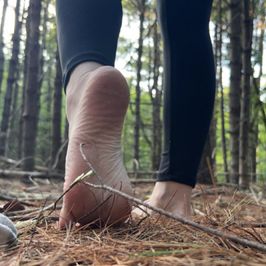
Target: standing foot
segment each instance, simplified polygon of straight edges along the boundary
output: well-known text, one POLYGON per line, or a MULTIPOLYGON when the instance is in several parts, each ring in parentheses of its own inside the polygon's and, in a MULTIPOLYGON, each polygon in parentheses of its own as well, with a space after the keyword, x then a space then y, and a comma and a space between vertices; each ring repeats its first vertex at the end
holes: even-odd
MULTIPOLYGON (((157 207, 170 212, 175 215, 181 215, 182 217, 190 219, 191 217, 191 201, 192 187, 182 184, 170 181, 161 181, 156 183, 151 196, 146 202, 152 206, 157 207)), ((133 210, 133 216, 144 216, 147 214, 138 208, 133 210)), ((152 214, 152 210, 145 209, 146 213, 152 214)))

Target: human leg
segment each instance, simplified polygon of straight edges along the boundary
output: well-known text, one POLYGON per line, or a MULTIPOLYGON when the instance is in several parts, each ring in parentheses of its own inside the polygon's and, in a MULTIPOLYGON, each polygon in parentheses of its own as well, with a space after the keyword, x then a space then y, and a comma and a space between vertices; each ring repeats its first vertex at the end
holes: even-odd
POLYGON ((192 0, 188 1, 184 0, 177 1, 175 0, 157 0, 160 23, 164 45, 164 150, 162 154, 161 163, 157 182, 149 202, 150 204, 165 208, 173 212, 176 212, 185 216, 189 216, 191 192, 196 183, 196 176, 212 115, 215 92, 215 79, 214 62, 208 26, 211 9, 212 0, 206 0, 202 1, 192 0))
MULTIPOLYGON (((89 181, 96 184, 106 184, 129 194, 131 193, 131 186, 122 160, 121 145, 121 133, 129 99, 129 94, 127 84, 121 73, 113 68, 119 31, 121 26, 122 10, 120 0, 57 0, 57 18, 59 47, 67 99, 67 115, 69 122, 69 142, 66 160, 66 168, 64 190, 66 190, 75 178, 82 173, 89 170, 87 163, 83 160, 80 150, 80 144, 84 144, 83 151, 92 167, 96 172, 98 177, 92 177, 89 181)), ((92 189, 83 184, 79 184, 65 195, 58 225, 62 228, 70 223, 78 223, 83 224, 90 223, 95 221, 102 226, 124 220, 129 215, 131 207, 127 200, 102 191, 92 189)))

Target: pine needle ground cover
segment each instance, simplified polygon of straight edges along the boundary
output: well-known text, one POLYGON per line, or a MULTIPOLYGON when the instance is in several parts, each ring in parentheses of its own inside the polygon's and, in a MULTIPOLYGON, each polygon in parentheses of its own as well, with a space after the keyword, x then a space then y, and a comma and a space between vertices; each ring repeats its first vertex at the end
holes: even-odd
MULTIPOLYGON (((165 217, 159 214, 142 220, 132 220, 118 228, 110 227, 102 229, 92 228, 84 230, 72 228, 65 231, 59 231, 56 226, 60 204, 55 211, 51 213, 52 205, 61 194, 62 183, 51 180, 35 179, 29 184, 23 183, 16 179, 0 179, 0 201, 1 211, 6 213, 17 225, 19 233, 19 240, 17 245, 8 249, 1 249, 0 254, 0 265, 172 265, 266 265, 266 253, 255 248, 250 248, 222 237, 218 237, 165 217)), ((212 228, 261 244, 266 243, 266 202, 263 198, 263 194, 258 187, 253 187, 249 193, 241 192, 232 187, 224 186, 211 187, 203 186, 197 186, 193 194, 193 220, 198 223, 207 227, 212 228)), ((135 194, 137 198, 145 199, 151 192, 152 184, 135 184, 135 194)))

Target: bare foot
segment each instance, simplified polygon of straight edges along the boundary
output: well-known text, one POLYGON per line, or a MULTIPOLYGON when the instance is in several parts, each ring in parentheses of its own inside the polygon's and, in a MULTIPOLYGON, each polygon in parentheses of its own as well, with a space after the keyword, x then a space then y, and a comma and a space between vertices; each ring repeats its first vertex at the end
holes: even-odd
MULTIPOLYGON (((66 168, 64 190, 66 190, 76 177, 89 170, 88 164, 83 160, 80 150, 80 144, 84 144, 84 154, 97 174, 97 176, 92 177, 87 181, 96 184, 105 184, 120 190, 128 194, 132 193, 130 182, 123 164, 121 149, 121 135, 124 119, 128 105, 129 99, 129 93, 127 84, 120 72, 111 67, 89 62, 79 65, 72 74, 66 91, 67 103, 67 115, 69 123, 69 142, 66 160, 66 168)), ((113 195, 107 192, 90 188, 84 184, 78 184, 64 196, 62 209, 60 214, 59 227, 63 228, 68 225, 74 223, 78 223, 82 225, 90 223, 96 223, 101 226, 109 225, 123 221, 127 218, 131 211, 131 206, 127 200, 121 197, 113 195)))
MULTIPOLYGON (((146 202, 152 206, 160 208, 170 212, 173 214, 181 215, 183 217, 190 219, 191 217, 191 197, 192 189, 190 186, 170 181, 165 182, 156 182, 156 183, 151 196, 146 202)), ((147 214, 138 208, 133 210, 133 216, 143 216, 147 214)), ((152 214, 152 211, 144 208, 144 209, 148 214, 152 214)))

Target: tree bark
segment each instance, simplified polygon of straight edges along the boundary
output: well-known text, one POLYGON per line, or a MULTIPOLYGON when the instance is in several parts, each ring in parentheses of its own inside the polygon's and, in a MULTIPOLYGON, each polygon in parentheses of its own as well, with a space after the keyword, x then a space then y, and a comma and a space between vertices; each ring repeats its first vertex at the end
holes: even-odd
POLYGON ((214 151, 215 143, 214 145, 215 139, 215 135, 214 135, 216 131, 215 128, 215 120, 212 120, 208 136, 206 140, 206 141, 202 155, 201 161, 197 175, 197 179, 198 183, 203 184, 213 184, 213 182, 216 182, 215 175, 215 162, 214 151))
POLYGON ((64 139, 62 142, 63 147, 61 145, 60 149, 63 148, 62 151, 59 155, 58 153, 58 164, 53 165, 55 166, 55 169, 64 171, 65 167, 65 163, 67 151, 68 145, 68 137, 69 127, 68 120, 65 117, 64 139))
POLYGON ((260 99, 258 94, 257 96, 256 88, 261 88, 261 78, 263 74, 263 61, 264 45, 265 29, 264 24, 265 26, 265 18, 266 12, 264 6, 266 1, 261 0, 258 8, 260 12, 259 17, 258 15, 261 25, 259 28, 260 34, 258 32, 257 45, 254 49, 257 54, 254 56, 259 59, 257 59, 257 63, 259 66, 259 70, 258 77, 253 78, 253 83, 255 82, 254 88, 253 115, 253 121, 251 129, 251 134, 250 153, 250 157, 251 167, 250 165, 251 173, 251 181, 255 183, 257 180, 257 150, 259 139, 259 118, 258 120, 259 110, 260 106, 259 105, 260 99))
MULTIPOLYGON (((24 128, 23 124, 24 120, 23 114, 24 114, 25 101, 26 95, 26 90, 27 72, 28 58, 29 42, 29 38, 26 38, 25 43, 24 53, 23 68, 23 72, 22 91, 22 96, 21 94, 22 99, 21 101, 20 108, 21 112, 19 113, 21 114, 20 116, 18 125, 20 134, 18 136, 18 146, 17 150, 18 158, 22 158, 23 154, 23 138, 24 134, 23 132, 24 128)), ((30 16, 27 16, 23 25, 26 29, 26 33, 28 31, 31 18, 30 16)), ((29 9, 27 10, 25 6, 25 1, 24 3, 24 7, 23 14, 27 13, 29 9)))
POLYGON ((251 4, 250 0, 242 0, 243 16, 243 40, 242 38, 243 46, 243 81, 241 100, 240 132, 239 161, 239 170, 240 186, 246 189, 249 187, 250 177, 250 171, 248 158, 249 144, 250 122, 250 99, 251 81, 252 73, 251 58, 252 46, 253 24, 252 11, 251 4))
POLYGON ((12 51, 12 55, 9 64, 8 77, 7 82, 7 86, 6 90, 3 110, 2 117, 1 127, 0 140, 0 155, 5 155, 6 153, 7 140, 7 136, 9 125, 11 108, 12 96, 13 90, 17 80, 18 76, 18 71, 19 59, 18 59, 20 48, 20 35, 21 31, 20 10, 20 5, 21 1, 17 0, 16 8, 15 13, 15 26, 14 33, 12 39, 12 45, 13 43, 12 51))
POLYGON ((4 46, 3 33, 5 22, 7 6, 8 6, 8 0, 4 0, 3 2, 2 15, 0 27, 0 95, 2 91, 2 85, 4 69, 5 56, 4 55, 4 46))
POLYGON ((239 137, 240 115, 240 107, 241 85, 241 71, 242 67, 241 58, 241 33, 242 29, 241 25, 241 4, 242 0, 230 0, 230 41, 231 45, 230 64, 231 71, 230 78, 230 93, 229 97, 230 121, 230 129, 231 139, 230 148, 231 154, 230 177, 230 182, 238 185, 239 179, 239 173, 238 175, 239 167, 239 137))
POLYGON ((39 97, 39 75, 40 53, 40 46, 39 42, 40 32, 39 30, 41 13, 41 0, 31 0, 29 5, 29 9, 28 16, 30 22, 27 28, 27 39, 29 40, 29 44, 27 58, 27 63, 25 105, 23 116, 23 158, 24 156, 23 170, 28 171, 32 171, 34 168, 35 162, 34 158, 35 154, 36 139, 37 133, 39 97))
MULTIPOLYGON (((43 68, 45 63, 44 52, 46 50, 46 46, 47 30, 48 12, 50 0, 45 0, 47 1, 42 1, 44 2, 44 6, 41 18, 42 30, 40 38, 41 43, 40 48, 39 55, 40 53, 40 58, 39 77, 39 86, 37 86, 41 89, 43 81, 44 75, 44 73, 43 68)), ((41 91, 39 91, 39 93, 40 95, 41 91)))
POLYGON ((139 36, 138 41, 137 58, 137 62, 136 67, 137 77, 135 91, 136 94, 135 99, 135 115, 134 136, 134 150, 133 159, 134 157, 133 170, 137 170, 136 163, 137 162, 139 166, 140 157, 139 146, 140 132, 141 114, 140 110, 141 96, 141 91, 140 84, 141 80, 142 60, 143 51, 144 31, 144 22, 146 6, 146 0, 142 0, 140 1, 139 2, 138 8, 139 14, 139 36))
POLYGON ((52 162, 54 162, 57 154, 61 146, 61 119, 62 99, 62 76, 60 63, 58 51, 56 53, 56 75, 54 85, 53 109, 53 116, 52 137, 52 155, 51 153, 52 162))
MULTIPOLYGON (((160 74, 159 69, 161 65, 160 41, 160 35, 158 31, 158 22, 157 15, 153 25, 153 61, 152 63, 153 83, 151 87, 150 94, 152 105, 152 153, 151 151, 152 157, 151 156, 152 166, 152 170, 156 170, 159 168, 161 151, 162 147, 162 130, 161 113, 162 91, 159 87, 159 78, 160 74)), ((156 11, 153 12, 156 14, 156 11)))
POLYGON ((230 182, 229 177, 228 171, 227 152, 227 142, 226 137, 225 120, 224 99, 224 93, 223 78, 222 57, 223 57, 222 52, 223 44, 222 40, 223 40, 222 9, 222 0, 219 0, 218 5, 218 27, 219 29, 217 33, 217 63, 218 67, 217 68, 218 78, 218 82, 220 89, 220 105, 221 123, 221 127, 222 147, 223 165, 225 176, 224 174, 226 183, 230 182))

